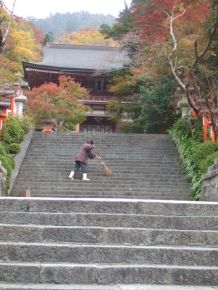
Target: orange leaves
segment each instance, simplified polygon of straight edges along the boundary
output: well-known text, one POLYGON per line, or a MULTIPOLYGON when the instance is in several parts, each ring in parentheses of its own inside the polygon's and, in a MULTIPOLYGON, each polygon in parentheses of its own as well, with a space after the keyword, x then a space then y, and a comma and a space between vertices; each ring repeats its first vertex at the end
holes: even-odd
POLYGON ((86 89, 82 87, 72 79, 70 77, 62 76, 59 79, 59 85, 52 83, 44 84, 39 87, 33 89, 29 92, 28 105, 28 112, 30 116, 34 119, 36 123, 40 123, 42 119, 49 118, 54 118, 58 122, 64 122, 70 119, 72 124, 76 123, 80 119, 84 116, 85 108, 82 104, 79 103, 79 99, 88 97, 88 93, 86 89))
POLYGON ((19 69, 18 65, 15 63, 11 61, 2 55, 0 55, 0 85, 1 85, 16 81, 18 79, 18 75, 17 77, 16 73, 19 69))

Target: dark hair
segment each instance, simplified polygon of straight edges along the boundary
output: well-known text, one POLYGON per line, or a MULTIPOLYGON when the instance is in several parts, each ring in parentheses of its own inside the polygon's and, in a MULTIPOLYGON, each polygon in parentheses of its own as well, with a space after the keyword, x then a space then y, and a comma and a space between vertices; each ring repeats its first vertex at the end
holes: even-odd
POLYGON ((87 141, 88 144, 92 144, 93 145, 94 144, 93 140, 87 141))

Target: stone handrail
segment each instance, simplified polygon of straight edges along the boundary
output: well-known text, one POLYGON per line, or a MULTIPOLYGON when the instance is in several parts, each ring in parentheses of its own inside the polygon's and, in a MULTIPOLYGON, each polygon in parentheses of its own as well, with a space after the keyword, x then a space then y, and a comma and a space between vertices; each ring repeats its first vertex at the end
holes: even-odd
POLYGON ((217 201, 218 201, 218 157, 216 160, 215 158, 214 164, 208 168, 208 172, 203 177, 203 183, 202 187, 203 191, 203 196, 204 200, 217 201))
POLYGON ((9 195, 20 169, 25 156, 30 144, 33 134, 33 130, 30 130, 25 136, 23 142, 21 143, 21 147, 20 151, 15 157, 15 168, 13 169, 10 183, 9 195))

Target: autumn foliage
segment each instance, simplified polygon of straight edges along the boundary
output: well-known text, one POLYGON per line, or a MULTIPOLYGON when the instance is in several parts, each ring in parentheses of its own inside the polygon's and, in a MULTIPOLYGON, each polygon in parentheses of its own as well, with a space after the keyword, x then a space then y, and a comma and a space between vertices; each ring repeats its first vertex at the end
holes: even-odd
POLYGON ((97 30, 89 28, 85 29, 82 29, 79 31, 68 33, 61 36, 57 41, 59 43, 69 44, 76 45, 86 45, 105 46, 110 46, 115 47, 113 46, 118 46, 118 43, 112 39, 107 38, 107 39, 97 30))
POLYGON ((28 93, 28 113, 33 119, 36 125, 41 125, 44 119, 55 119, 59 127, 67 128, 72 129, 75 124, 79 123, 84 120, 84 114, 86 109, 80 102, 81 99, 86 99, 89 95, 87 90, 81 86, 69 77, 61 76, 59 79, 59 84, 50 83, 41 85, 40 87, 34 88, 28 93))
POLYGON ((142 41, 154 42, 165 41, 169 40, 169 20, 168 16, 174 14, 174 18, 185 12, 178 20, 176 24, 178 31, 177 33, 182 34, 190 35, 197 32, 201 24, 205 23, 211 13, 212 7, 210 1, 206 0, 198 0, 194 1, 186 0, 152 0, 145 3, 133 6, 133 13, 135 16, 135 25, 139 31, 142 41))
POLYGON ((22 18, 10 15, 4 6, 0 5, 0 59, 1 63, 0 70, 0 86, 20 79, 22 75, 22 68, 21 61, 35 61, 41 58, 42 52, 42 48, 41 43, 44 37, 43 33, 39 29, 34 27, 30 22, 22 18), (6 33, 8 38, 5 38, 6 33))

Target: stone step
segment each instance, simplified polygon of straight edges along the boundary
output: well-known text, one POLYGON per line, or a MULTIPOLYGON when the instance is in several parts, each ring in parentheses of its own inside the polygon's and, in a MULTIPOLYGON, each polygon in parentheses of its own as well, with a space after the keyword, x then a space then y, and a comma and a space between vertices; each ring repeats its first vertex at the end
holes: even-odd
MULTIPOLYGON (((20 192, 29 189, 31 190, 31 194, 36 194, 40 195, 47 194, 60 194, 64 196, 73 197, 68 195, 74 195, 81 198, 87 196, 87 198, 90 196, 96 196, 96 198, 102 198, 110 197, 119 198, 119 193, 122 200, 124 196, 137 199, 141 196, 148 199, 149 196, 153 197, 162 196, 171 196, 176 198, 182 196, 186 201, 192 197, 187 198, 186 191, 184 191, 184 187, 182 186, 175 187, 171 189, 168 188, 167 185, 162 185, 162 188, 158 187, 159 186, 152 185, 152 189, 149 188, 149 186, 142 188, 124 188, 120 191, 119 188, 109 189, 105 188, 105 190, 103 186, 96 186, 96 188, 91 189, 87 186, 86 188, 85 186, 77 187, 72 185, 71 187, 62 187, 50 188, 49 185, 35 187, 30 183, 26 183, 28 184, 22 185, 17 184, 16 188, 15 186, 13 191, 18 191, 20 192)), ((87 182, 86 180, 82 182, 87 182)))
POLYGON ((109 265, 120 264, 133 265, 131 264, 145 265, 153 265, 158 264, 192 266, 217 266, 218 271, 218 248, 214 248, 167 246, 130 246, 94 245, 87 245, 63 243, 45 243, 8 243, 0 242, 0 262, 25 262, 32 263, 36 262, 43 263, 71 263, 84 265, 85 264, 104 264, 109 265))
MULTIPOLYGON (((112 171, 113 175, 109 177, 105 177, 103 171, 96 172, 90 171, 88 170, 89 175, 93 175, 91 176, 95 178, 95 180, 101 176, 101 180, 101 184, 107 185, 108 184, 113 183, 114 180, 121 181, 118 183, 122 184, 122 180, 126 181, 124 185, 126 185, 126 183, 131 184, 132 182, 132 178, 135 182, 135 180, 139 180, 149 182, 154 181, 152 182, 175 181, 175 184, 181 183, 182 184, 187 184, 187 180, 180 178, 176 175, 164 175, 160 177, 159 175, 147 175, 145 174, 143 179, 143 175, 134 174, 134 175, 122 173, 123 174, 116 172, 112 171), (102 178, 103 175, 104 178, 102 178)), ((53 175, 45 174, 43 176, 38 173, 34 174, 34 176, 31 175, 27 173, 27 174, 20 176, 19 181, 24 182, 26 182, 26 178, 29 177, 29 180, 34 181, 37 183, 50 181, 52 185, 52 183, 66 182, 66 178, 68 178, 70 171, 70 170, 66 172, 59 172, 61 171, 56 172, 52 171, 53 175), (54 177, 55 175, 55 179, 54 181, 54 177)), ((77 178, 82 177, 82 173, 79 177, 77 178)), ((90 183, 91 187, 92 183, 90 183)))
MULTIPOLYGON (((85 193, 74 194, 74 191, 68 192, 70 191, 64 192, 44 191, 40 193, 41 192, 35 191, 31 191, 31 195, 32 197, 47 198, 51 198, 51 197, 67 199, 70 197, 71 198, 81 198, 81 194, 84 198, 103 198, 112 199, 116 198, 125 199, 129 198, 130 199, 134 199, 138 198, 146 200, 148 199, 157 200, 163 199, 164 200, 171 200, 175 198, 180 201, 189 200, 191 200, 191 198, 187 198, 183 191, 179 191, 175 194, 174 192, 156 192, 148 194, 139 194, 135 195, 134 193, 130 192, 120 193, 120 191, 115 192, 110 194, 106 193, 92 194, 83 194, 85 193)), ((15 195, 18 192, 22 192, 27 189, 26 186, 25 188, 18 190, 17 189, 15 193, 10 193, 15 195)))
POLYGON ((73 264, 55 263, 51 264, 45 263, 0 263, 0 278, 1 282, 18 283, 34 283, 71 284, 96 284, 100 285, 133 284, 140 284, 185 285, 197 285, 214 286, 218 285, 218 267, 191 266, 163 265, 128 265, 122 264, 110 265, 81 265, 73 264))
POLYGON ((143 198, 188 200, 190 186, 183 176, 178 160, 178 155, 175 146, 172 141, 167 135, 126 134, 108 134, 107 136, 99 134, 74 134, 56 133, 49 135, 39 132, 35 132, 27 154, 11 194, 16 195, 30 187, 32 196, 61 196, 65 198, 70 196, 76 198, 80 195, 93 198, 100 197, 104 197, 111 198, 115 197, 126 198, 143 198), (69 173, 74 166, 74 157, 81 145, 88 139, 94 139, 96 143, 97 152, 100 152, 107 162, 113 173, 111 177, 105 178, 103 167, 96 161, 89 161, 88 172, 91 182, 85 184, 77 180, 73 184, 68 178, 69 173))
MULTIPOLYGON (((106 154, 111 153, 114 157, 121 153, 121 156, 126 156, 130 155, 131 156, 135 155, 139 157, 140 155, 145 156, 152 158, 156 158, 159 155, 161 159, 172 158, 178 156, 178 154, 174 147, 175 146, 155 146, 152 144, 145 144, 147 145, 142 147, 134 146, 134 152, 131 145, 126 145, 122 148, 114 147, 118 145, 112 144, 114 145, 107 148, 100 146, 96 147, 96 152, 104 153, 106 154)), ((72 156, 72 153, 77 153, 80 148, 81 144, 77 143, 77 144, 70 143, 70 144, 63 143, 59 145, 55 143, 56 144, 51 144, 47 143, 43 144, 39 144, 35 143, 30 145, 31 149, 31 155, 35 155, 39 152, 47 152, 50 148, 54 152, 61 156, 65 156, 67 155, 72 156)), ((50 151, 48 156, 52 156, 51 151, 50 151)))
MULTIPOLYGON (((105 163, 110 167, 114 170, 112 171, 130 173, 134 172, 148 174, 154 174, 169 175, 167 174, 177 175, 181 176, 182 169, 177 166, 174 168, 169 167, 171 166, 165 166, 163 163, 161 167, 159 166, 154 167, 152 163, 150 168, 148 168, 147 165, 143 165, 145 164, 140 165, 136 168, 131 167, 131 166, 125 163, 123 164, 120 163, 115 165, 108 162, 105 163)), ((72 168, 74 168, 75 163, 68 160, 68 162, 62 163, 58 163, 49 164, 50 169, 50 170, 55 171, 67 171, 72 168), (58 169, 56 165, 57 165, 58 164, 58 169)), ((27 169, 31 169, 34 173, 38 173, 38 168, 33 168, 33 163, 35 165, 34 166, 40 166, 40 164, 37 164, 33 162, 32 167, 31 164, 26 162, 25 163, 22 167, 22 169, 26 168, 27 169)), ((93 165, 90 161, 87 168, 90 169, 98 171, 102 170, 103 166, 101 164, 97 164, 93 165)), ((41 166, 46 166, 46 168, 48 168, 48 164, 46 165, 46 164, 41 164, 41 166)), ((47 173, 49 172, 45 172, 45 174, 47 173)))
POLYGON ((218 230, 218 216, 188 216, 177 216, 151 215, 129 214, 83 213, 58 213, 36 212, 0 212, 1 223, 8 224, 27 224, 59 226, 96 227, 128 228, 149 229, 191 230, 218 230))
MULTIPOLYGON (((164 199, 168 200, 172 200, 173 197, 177 199, 179 201, 185 200, 186 196, 185 195, 182 191, 177 191, 176 194, 173 192, 165 192, 157 191, 149 194, 145 193, 143 193, 135 195, 134 192, 128 191, 121 193, 119 191, 110 193, 98 193, 100 194, 94 193, 74 193, 74 191, 65 191, 60 192, 52 191, 42 191, 41 193, 37 191, 32 191, 31 189, 31 196, 33 197, 46 198, 53 198, 51 197, 57 198, 70 199, 68 198, 80 199, 81 195, 85 198, 94 198, 92 199, 98 198, 115 199, 113 198, 126 199, 131 199, 133 200, 138 198, 146 200, 150 198, 150 199, 157 200, 164 199)), ((17 191, 22 193, 23 191, 29 189, 25 187, 22 191, 17 191)))
MULTIPOLYGON (((65 180, 59 181, 55 181, 55 182, 50 179, 46 181, 39 182, 32 180, 27 181, 29 182, 22 181, 18 181, 20 186, 30 184, 32 189, 39 189, 41 190, 46 189, 63 191, 66 189, 70 189, 72 188, 80 190, 87 188, 89 192, 93 191, 97 192, 99 188, 102 189, 102 192, 109 192, 118 190, 122 187, 123 183, 118 181, 117 186, 111 187, 114 183, 104 184, 100 184, 99 180, 90 174, 88 177, 91 178, 90 182, 85 182, 81 180, 76 179, 73 181, 66 177, 65 180)), ((187 184, 185 182, 179 181, 174 183, 170 180, 165 181, 159 181, 152 180, 145 182, 139 181, 137 185, 132 184, 126 185, 121 189, 121 192, 125 190, 140 191, 144 192, 152 186, 155 186, 161 190, 167 189, 171 191, 176 190, 180 185, 183 190, 187 184), (170 189, 168 186, 170 183, 172 186, 170 189), (161 189, 160 187, 161 184, 161 189)), ((113 179, 115 183, 117 179, 113 179)), ((122 179, 123 182, 126 181, 122 179)))
POLYGON ((69 179, 69 171, 67 175, 63 174, 60 180, 56 180, 56 176, 54 173, 53 177, 54 178, 50 177, 46 180, 42 180, 42 182, 33 179, 29 180, 19 180, 20 185, 25 185, 30 183, 36 187, 40 186, 40 184, 43 186, 49 184, 50 188, 59 186, 63 190, 65 186, 68 188, 74 186, 81 187, 85 187, 89 186, 90 188, 97 189, 99 186, 104 188, 108 186, 112 190, 111 186, 116 185, 115 188, 120 186, 121 191, 124 184, 127 188, 131 188, 133 189, 138 187, 142 189, 146 189, 146 187, 151 188, 151 184, 152 185, 156 186, 161 189, 161 185, 162 186, 166 185, 168 189, 172 191, 172 190, 177 189, 179 184, 185 189, 189 186, 185 180, 175 180, 175 181, 165 178, 159 180, 159 181, 154 178, 153 179, 149 178, 150 179, 145 180, 138 178, 133 179, 131 183, 129 180, 124 177, 110 177, 112 176, 107 177, 102 173, 98 175, 94 175, 88 171, 88 177, 90 178, 89 182, 85 182, 81 180, 82 176, 76 176, 74 180, 69 179), (168 187, 169 183, 172 187, 168 187))
MULTIPOLYGON (((75 161, 74 163, 74 158, 69 157, 65 160, 55 160, 54 155, 53 158, 49 160, 50 159, 43 159, 43 157, 37 158, 39 159, 32 157, 28 157, 28 159, 25 159, 25 166, 27 167, 31 166, 31 162, 32 163, 36 165, 48 165, 52 167, 53 166, 57 165, 63 167, 67 165, 72 164, 74 167, 75 161)), ((146 169, 149 164, 153 169, 160 168, 160 166, 163 166, 163 168, 167 168, 170 170, 175 164, 175 169, 179 170, 180 168, 178 162, 178 160, 164 160, 162 161, 157 159, 153 160, 146 160, 144 157, 143 159, 143 163, 139 165, 140 170, 144 168, 146 169)), ((111 166, 116 168, 126 168, 128 167, 137 170, 137 165, 133 165, 133 162, 141 162, 142 160, 142 159, 137 160, 133 158, 128 160, 124 158, 123 160, 122 160, 118 158, 117 159, 116 163, 112 162, 111 161, 111 156, 108 156, 108 158, 105 157, 106 163, 111 166)), ((89 161, 89 165, 92 165, 92 167, 96 167, 102 165, 95 161, 93 162, 89 161)))
POLYGON ((87 198, 78 198, 76 199, 70 198, 62 200, 61 198, 28 198, 6 197, 0 197, 0 211, 17 212, 37 212, 76 213, 80 212, 87 213, 107 213, 130 214, 150 214, 180 216, 217 216, 217 212, 218 202, 203 202, 181 201, 147 200, 133 199, 110 199, 110 200, 102 198, 91 199, 87 198))
MULTIPOLYGON (((80 182, 87 183, 90 181, 76 181, 71 181, 75 183, 68 185, 61 183, 55 187, 56 186, 49 186, 49 183, 42 184, 38 186, 30 182, 24 183, 18 183, 14 189, 25 189, 30 188, 34 193, 34 190, 39 193, 42 194, 46 192, 49 193, 55 192, 65 194, 69 193, 70 194, 74 193, 76 195, 80 194, 80 196, 84 197, 84 195, 89 195, 93 194, 100 197, 101 193, 103 198, 104 195, 111 195, 116 194, 120 192, 121 195, 135 195, 135 198, 140 195, 145 196, 153 195, 155 193, 166 194, 175 194, 175 198, 179 194, 185 195, 186 193, 184 185, 173 185, 172 183, 172 188, 169 188, 170 182, 166 183, 160 183, 161 187, 156 184, 146 184, 141 183, 134 188, 134 185, 130 185, 129 187, 125 187, 120 190, 119 188, 113 188, 105 187, 99 184, 94 188, 84 185, 80 186, 80 182)), ((90 178, 94 181, 93 177, 90 178)), ((120 185, 122 186, 122 182, 120 185)))
POLYGON ((79 188, 88 187, 91 189, 95 189, 102 188, 113 190, 111 187, 115 184, 114 189, 118 188, 136 189, 139 188, 144 189, 148 188, 152 189, 152 185, 160 189, 166 185, 167 189, 172 191, 182 185, 184 192, 189 186, 185 180, 177 180, 176 179, 174 183, 173 180, 165 178, 157 180, 154 178, 150 178, 146 180, 141 179, 137 178, 133 179, 132 182, 122 177, 107 177, 102 173, 98 175, 94 175, 88 171, 88 177, 90 178, 89 182, 85 182, 82 180, 82 176, 76 176, 74 180, 69 179, 69 171, 68 174, 64 174, 60 177, 56 176, 56 174, 53 174, 53 177, 49 177, 45 179, 40 182, 39 178, 38 176, 36 180, 32 178, 28 180, 22 179, 16 183, 22 185, 32 184, 33 186, 38 188, 41 184, 41 187, 49 185, 50 188, 59 188, 60 190, 66 188, 78 187, 79 188), (171 187, 168 186, 170 183, 171 187))
POLYGON ((146 284, 142 285, 137 284, 133 285, 112 285, 108 286, 102 285, 87 285, 63 284, 59 285, 49 284, 22 284, 11 284, 0 283, 0 289, 5 290, 217 290, 218 288, 218 287, 208 286, 202 286, 204 287, 199 286, 195 287, 196 286, 183 286, 173 285, 169 286, 159 285, 150 285, 146 284))
POLYGON ((157 187, 156 189, 153 185, 152 189, 146 188, 139 191, 132 189, 122 191, 118 189, 109 192, 108 190, 104 191, 100 188, 95 188, 97 189, 92 191, 88 188, 81 188, 77 190, 73 188, 73 186, 69 189, 59 191, 55 190, 44 189, 36 188, 34 191, 28 183, 24 186, 19 186, 17 185, 11 193, 12 194, 15 192, 21 193, 26 190, 30 189, 32 197, 37 196, 50 198, 54 197, 59 198, 63 197, 64 198, 71 198, 80 199, 81 197, 86 198, 108 198, 112 199, 116 198, 125 199, 152 199, 159 200, 165 197, 171 200, 174 199, 190 200, 191 198, 189 195, 187 198, 187 194, 181 186, 173 190, 168 188, 166 189, 157 187))
MULTIPOLYGON (((143 163, 142 163, 137 166, 133 164, 134 160, 136 162, 141 162, 141 160, 131 159, 126 159, 120 160, 122 159, 117 158, 117 160, 112 161, 112 158, 107 158, 109 159, 105 159, 107 164, 116 168, 122 168, 126 169, 127 167, 131 169, 137 170, 138 167, 141 171, 141 169, 146 169, 148 164, 152 167, 150 168, 158 169, 162 169, 160 165, 164 167, 172 170, 172 169, 171 165, 175 165, 175 169, 177 170, 181 169, 178 163, 178 160, 163 160, 163 163, 159 160, 147 160, 143 159, 143 163)), ((66 166, 65 162, 67 165, 71 164, 75 165, 74 158, 69 157, 65 160, 55 160, 54 155, 53 158, 49 159, 44 159, 46 158, 40 157, 38 161, 37 159, 33 157, 29 157, 25 159, 25 166, 28 167, 30 166, 32 162, 36 165, 40 165, 38 164, 44 165, 46 164, 52 167, 58 164, 62 167, 66 166)), ((96 167, 102 165, 96 161, 89 161, 89 166, 96 167)))
MULTIPOLYGON (((34 215, 29 220, 27 216, 25 222, 23 216, 20 220, 20 223, 28 223, 27 225, 7 224, 0 224, 0 242, 15 242, 19 243, 23 242, 28 243, 76 243, 85 244, 118 245, 122 245, 149 246, 153 245, 174 246, 204 246, 206 250, 209 247, 218 248, 218 232, 214 230, 206 230, 202 223, 196 226, 194 230, 182 229, 178 226, 178 230, 173 227, 169 229, 154 229, 158 226, 153 224, 153 228, 149 229, 147 227, 143 228, 136 228, 138 227, 131 228, 126 225, 123 227, 90 227, 68 226, 64 225, 58 226, 45 225, 48 220, 43 220, 43 225, 37 225, 37 223, 41 221, 38 219, 34 221, 34 215), (202 230, 200 232, 197 228, 202 230)), ((19 216, 9 216, 8 224, 13 217, 14 223, 19 216)), ((212 223, 214 223, 211 218, 212 223)))

